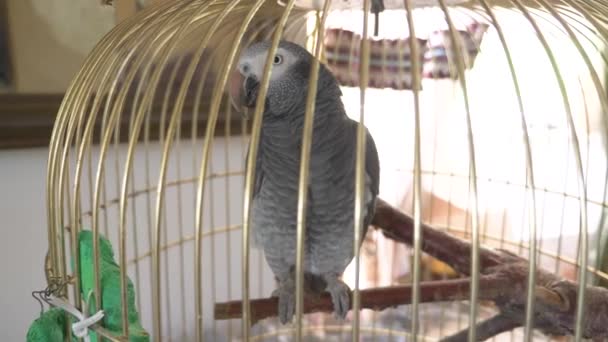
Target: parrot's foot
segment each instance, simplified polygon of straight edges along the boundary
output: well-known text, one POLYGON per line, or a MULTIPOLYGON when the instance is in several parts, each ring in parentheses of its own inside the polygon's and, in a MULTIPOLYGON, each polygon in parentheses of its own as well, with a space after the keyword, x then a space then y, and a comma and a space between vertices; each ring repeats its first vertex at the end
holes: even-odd
POLYGON ((326 291, 330 293, 332 300, 334 308, 334 314, 338 320, 339 319, 344 320, 350 308, 350 294, 351 290, 344 282, 336 278, 327 280, 327 286, 326 291))
POLYGON ((290 279, 279 284, 279 287, 272 292, 271 297, 278 297, 278 314, 281 324, 285 324, 290 323, 293 317, 295 310, 295 285, 294 281, 290 279))

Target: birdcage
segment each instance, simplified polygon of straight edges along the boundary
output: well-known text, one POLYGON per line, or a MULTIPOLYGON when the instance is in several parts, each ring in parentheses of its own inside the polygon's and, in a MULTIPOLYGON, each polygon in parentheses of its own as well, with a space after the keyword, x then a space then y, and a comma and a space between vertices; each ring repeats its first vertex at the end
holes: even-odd
MULTIPOLYGON (((608 4, 601 0, 485 0, 439 1, 178 0, 151 5, 118 25, 98 43, 72 82, 59 111, 50 144, 47 179, 48 250, 45 272, 56 299, 87 317, 102 309, 104 317, 83 334, 118 341, 148 341, 319 340, 338 341, 481 340, 608 339, 608 306, 605 216, 608 165, 606 155, 608 4), (346 114, 359 123, 354 174, 353 246, 354 257, 342 277, 352 290, 349 313, 345 320, 332 317, 332 298, 325 292, 310 297, 304 290, 303 271, 306 189, 299 186, 297 216, 295 316, 291 324, 278 323, 276 298, 270 296, 277 284, 261 250, 251 247, 251 210, 255 165, 264 117, 264 100, 246 112, 231 104, 229 77, 245 48, 258 41, 271 41, 268 56, 274 55, 281 39, 304 46, 339 82, 346 114), (364 124, 376 142, 380 164, 380 189, 372 227, 361 236, 365 173, 364 124)), ((313 61, 307 90, 300 93, 306 104, 301 145, 299 185, 307 185, 319 65, 313 61)), ((267 58, 258 96, 264 99, 271 81, 272 60, 267 58)))

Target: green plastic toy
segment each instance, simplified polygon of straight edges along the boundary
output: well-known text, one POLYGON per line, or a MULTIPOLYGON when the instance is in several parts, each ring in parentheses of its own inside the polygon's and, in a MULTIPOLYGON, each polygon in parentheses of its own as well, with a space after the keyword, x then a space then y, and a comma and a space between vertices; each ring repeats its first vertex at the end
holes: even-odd
POLYGON ((64 327, 66 323, 66 315, 61 308, 51 308, 45 312, 37 319, 32 323, 28 331, 26 340, 29 342, 37 342, 41 341, 54 342, 61 342, 65 341, 64 336, 65 331, 64 327))
MULTIPOLYGON (((102 308, 104 312, 103 325, 106 330, 119 336, 122 334, 120 287, 120 268, 114 259, 114 255, 111 244, 106 238, 99 236, 99 240, 102 308)), ((52 308, 44 313, 32 323, 27 334, 27 342, 62 342, 66 340, 64 335, 66 319, 68 314, 57 308, 52 308)), ((94 289, 93 252, 93 235, 91 231, 84 230, 79 233, 80 253, 80 270, 81 290, 83 298, 88 298, 89 315, 93 315, 97 310, 94 296, 87 296, 94 289)), ((149 342, 149 335, 142 327, 139 321, 139 316, 135 306, 135 292, 131 280, 127 278, 127 297, 128 305, 129 337, 131 342, 149 342)), ((95 334, 91 332, 89 334, 91 342, 97 342, 95 334)), ((73 335, 72 340, 77 341, 73 335)))

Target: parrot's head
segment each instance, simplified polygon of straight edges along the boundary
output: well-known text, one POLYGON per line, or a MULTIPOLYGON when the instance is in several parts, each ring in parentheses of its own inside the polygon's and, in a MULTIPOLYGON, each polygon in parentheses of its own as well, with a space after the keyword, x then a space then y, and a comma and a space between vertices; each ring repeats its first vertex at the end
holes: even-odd
MULTIPOLYGON (((285 113, 302 112, 291 110, 300 106, 306 101, 310 70, 314 57, 304 48, 294 43, 281 41, 273 58, 268 89, 265 101, 265 115, 285 115, 285 113)), ((256 107, 260 87, 268 52, 271 46, 270 41, 262 41, 254 44, 244 49, 230 77, 229 90, 231 100, 234 106, 245 114, 256 107)), ((333 76, 324 66, 320 65, 318 81, 318 90, 323 89, 325 93, 332 93, 331 89, 340 90, 333 76)))

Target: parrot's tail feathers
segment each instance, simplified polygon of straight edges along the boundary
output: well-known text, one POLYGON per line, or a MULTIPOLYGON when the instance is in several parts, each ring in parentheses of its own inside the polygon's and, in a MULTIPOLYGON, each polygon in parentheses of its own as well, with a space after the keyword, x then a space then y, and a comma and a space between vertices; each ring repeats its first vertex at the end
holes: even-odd
POLYGON ((306 273, 308 274, 305 274, 305 286, 310 292, 315 294, 319 294, 325 291, 327 287, 327 283, 323 277, 315 274, 310 273, 306 273))
MULTIPOLYGON (((315 274, 308 272, 304 272, 304 292, 308 294, 319 295, 326 291, 327 286, 327 282, 323 276, 315 274)), ((289 276, 295 281, 296 276, 295 273, 295 266, 290 267, 290 272, 289 276)), ((279 279, 275 277, 276 284, 281 283, 279 279)))

